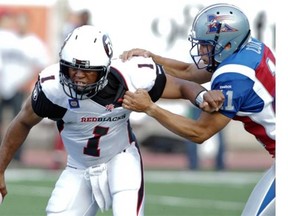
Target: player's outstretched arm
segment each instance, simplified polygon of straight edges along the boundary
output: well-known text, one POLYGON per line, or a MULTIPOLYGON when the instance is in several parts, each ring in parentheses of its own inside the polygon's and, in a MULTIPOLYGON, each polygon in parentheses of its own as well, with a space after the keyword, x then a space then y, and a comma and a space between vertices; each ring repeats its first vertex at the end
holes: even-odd
POLYGON ((151 57, 155 63, 162 65, 164 68, 166 73, 178 78, 179 78, 196 82, 202 84, 210 81, 212 74, 205 69, 198 69, 195 64, 189 63, 188 63, 174 59, 168 58, 155 54, 152 52, 144 49, 138 48, 133 48, 135 49, 128 50, 123 52, 119 57, 122 61, 126 61, 131 59, 134 56, 136 56, 151 57))
POLYGON ((32 108, 31 101, 31 97, 28 97, 23 107, 16 117, 12 120, 9 126, 0 146, 0 192, 4 198, 6 196, 7 192, 4 176, 4 172, 12 159, 15 153, 25 140, 29 133, 31 128, 43 119, 35 114, 32 108))
POLYGON ((230 119, 218 112, 208 113, 203 111, 197 121, 173 113, 160 107, 152 101, 147 91, 139 89, 134 93, 127 91, 125 95, 122 106, 127 109, 138 112, 144 112, 148 115, 152 117, 169 130, 176 134, 199 144, 203 142, 224 128, 230 121, 230 119))
POLYGON ((225 98, 222 92, 223 91, 217 90, 207 91, 205 88, 197 83, 177 78, 174 77, 167 74, 166 77, 166 83, 165 88, 161 96, 162 98, 171 99, 184 99, 188 100, 192 103, 197 106, 204 111, 208 112, 212 112, 217 111, 221 108, 225 98))

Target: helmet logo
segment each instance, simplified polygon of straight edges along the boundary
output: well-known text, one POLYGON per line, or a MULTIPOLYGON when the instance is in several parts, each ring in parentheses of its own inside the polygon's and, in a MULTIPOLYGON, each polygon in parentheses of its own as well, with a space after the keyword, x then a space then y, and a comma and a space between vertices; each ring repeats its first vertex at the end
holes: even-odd
POLYGON ((104 34, 102 38, 103 45, 106 53, 109 58, 112 58, 113 54, 113 50, 111 41, 109 37, 107 37, 109 36, 104 34))
POLYGON ((208 18, 208 27, 207 34, 216 34, 218 32, 235 32, 239 30, 237 29, 232 27, 225 22, 225 20, 232 20, 233 18, 231 16, 227 15, 215 16, 217 15, 208 15, 207 20, 208 18), (220 31, 218 30, 219 26, 219 23, 222 23, 220 31))

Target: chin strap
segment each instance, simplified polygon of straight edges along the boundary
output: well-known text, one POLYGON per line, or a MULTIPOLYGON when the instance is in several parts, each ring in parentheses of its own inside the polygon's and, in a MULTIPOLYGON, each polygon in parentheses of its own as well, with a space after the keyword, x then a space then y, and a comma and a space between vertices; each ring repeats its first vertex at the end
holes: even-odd
POLYGON ((249 28, 249 30, 243 39, 240 43, 237 48, 234 52, 235 53, 239 51, 244 43, 246 42, 244 41, 248 41, 247 40, 250 35, 251 30, 249 28))

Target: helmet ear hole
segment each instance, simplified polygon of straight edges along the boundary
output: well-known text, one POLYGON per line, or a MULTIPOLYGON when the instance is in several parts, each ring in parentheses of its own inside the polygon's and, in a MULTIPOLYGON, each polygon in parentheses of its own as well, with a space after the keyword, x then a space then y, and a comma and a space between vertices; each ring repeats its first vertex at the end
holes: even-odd
POLYGON ((228 43, 224 46, 224 49, 227 50, 231 49, 231 42, 230 42, 228 43))

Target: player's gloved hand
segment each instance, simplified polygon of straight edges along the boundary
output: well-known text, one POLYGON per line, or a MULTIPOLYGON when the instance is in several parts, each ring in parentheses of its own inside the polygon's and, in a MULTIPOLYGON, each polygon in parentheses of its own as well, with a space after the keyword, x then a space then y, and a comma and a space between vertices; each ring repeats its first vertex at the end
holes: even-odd
POLYGON ((136 48, 129 50, 123 52, 119 57, 123 62, 124 62, 131 59, 134 56, 142 56, 148 58, 148 57, 152 57, 153 53, 151 53, 151 52, 144 49, 136 48))

